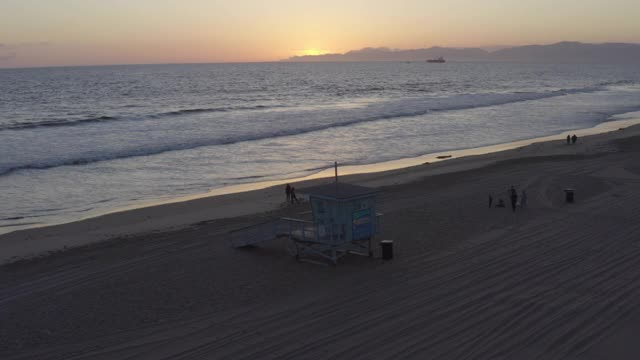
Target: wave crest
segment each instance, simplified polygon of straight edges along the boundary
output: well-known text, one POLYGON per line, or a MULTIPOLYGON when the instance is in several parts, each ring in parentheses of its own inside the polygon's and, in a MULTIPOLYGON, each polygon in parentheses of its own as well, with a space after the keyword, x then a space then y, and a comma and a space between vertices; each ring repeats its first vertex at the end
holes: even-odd
POLYGON ((56 119, 16 123, 0 125, 0 131, 11 130, 25 130, 38 128, 75 126, 114 121, 130 121, 143 120, 152 118, 154 119, 168 117, 174 117, 200 113, 214 113, 219 112, 242 111, 259 110, 282 107, 278 105, 271 106, 261 105, 256 106, 236 107, 204 108, 185 109, 165 112, 154 114, 128 117, 124 116, 106 116, 91 117, 80 119, 56 119))

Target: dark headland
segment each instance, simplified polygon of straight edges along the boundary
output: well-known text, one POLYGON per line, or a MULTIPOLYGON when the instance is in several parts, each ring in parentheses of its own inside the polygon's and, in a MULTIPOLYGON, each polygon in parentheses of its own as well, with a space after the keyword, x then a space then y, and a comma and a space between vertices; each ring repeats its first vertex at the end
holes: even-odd
POLYGON ((449 61, 494 61, 517 62, 568 63, 640 64, 640 44, 624 43, 612 43, 592 44, 576 42, 561 42, 550 45, 532 45, 511 47, 490 51, 480 48, 457 48, 435 47, 419 49, 402 50, 385 48, 365 48, 358 50, 354 50, 341 54, 334 54, 295 56, 283 61, 298 62, 384 61, 423 61, 441 56, 449 61))

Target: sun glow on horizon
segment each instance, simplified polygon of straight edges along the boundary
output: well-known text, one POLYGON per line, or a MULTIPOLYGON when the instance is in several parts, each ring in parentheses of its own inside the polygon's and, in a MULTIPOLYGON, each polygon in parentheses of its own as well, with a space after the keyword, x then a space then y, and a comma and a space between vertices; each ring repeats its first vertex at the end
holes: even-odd
POLYGON ((315 48, 306 48, 308 49, 303 49, 296 51, 296 55, 299 56, 314 56, 323 55, 331 53, 331 52, 326 50, 315 48))

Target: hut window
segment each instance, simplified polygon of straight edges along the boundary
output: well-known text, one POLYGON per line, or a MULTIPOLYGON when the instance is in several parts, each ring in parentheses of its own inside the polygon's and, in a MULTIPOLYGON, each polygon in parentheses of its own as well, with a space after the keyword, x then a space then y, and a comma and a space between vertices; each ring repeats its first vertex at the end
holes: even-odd
POLYGON ((324 214, 325 212, 325 205, 324 201, 320 201, 317 203, 318 211, 320 214, 324 214))

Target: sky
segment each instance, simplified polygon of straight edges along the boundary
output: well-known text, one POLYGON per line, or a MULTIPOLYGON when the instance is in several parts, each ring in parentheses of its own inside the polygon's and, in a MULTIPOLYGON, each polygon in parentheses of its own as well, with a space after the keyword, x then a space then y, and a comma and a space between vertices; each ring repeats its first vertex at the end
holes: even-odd
POLYGON ((437 46, 460 47, 488 47, 510 45, 547 44, 566 40, 588 42, 627 42, 640 43, 640 0, 335 0, 8 0, 0 0, 0 67, 16 67, 148 63, 193 63, 275 61, 298 55, 340 53, 365 47, 383 47, 407 49, 437 46))

